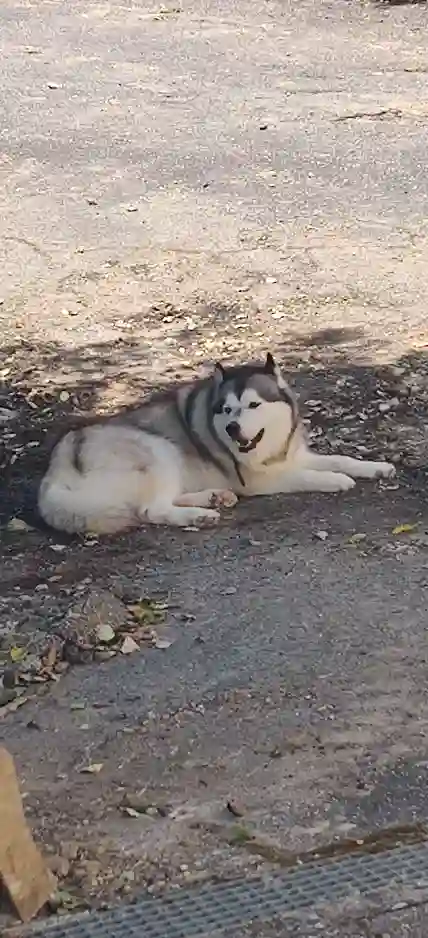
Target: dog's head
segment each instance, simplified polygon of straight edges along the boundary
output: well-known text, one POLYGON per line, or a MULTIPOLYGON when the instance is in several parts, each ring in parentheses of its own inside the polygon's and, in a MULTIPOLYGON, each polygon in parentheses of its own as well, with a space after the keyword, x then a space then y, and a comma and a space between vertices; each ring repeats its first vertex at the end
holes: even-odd
POLYGON ((239 462, 256 464, 278 455, 285 447, 295 424, 297 417, 297 408, 292 393, 272 355, 269 353, 264 364, 252 364, 228 368, 217 363, 214 374, 213 409, 213 426, 219 439, 239 462))

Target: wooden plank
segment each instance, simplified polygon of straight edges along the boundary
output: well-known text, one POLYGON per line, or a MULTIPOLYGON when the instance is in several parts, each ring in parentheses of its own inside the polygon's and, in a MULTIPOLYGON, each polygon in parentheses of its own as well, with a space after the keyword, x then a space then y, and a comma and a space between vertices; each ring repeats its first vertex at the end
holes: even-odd
POLYGON ((22 921, 29 921, 43 906, 55 891, 56 882, 34 841, 25 817, 13 758, 6 749, 0 747, 0 882, 15 910, 22 921))

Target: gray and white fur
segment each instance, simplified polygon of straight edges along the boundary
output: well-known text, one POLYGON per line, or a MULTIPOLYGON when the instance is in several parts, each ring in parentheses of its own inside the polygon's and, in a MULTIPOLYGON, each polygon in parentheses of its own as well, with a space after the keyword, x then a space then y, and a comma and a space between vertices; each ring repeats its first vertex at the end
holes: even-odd
POLYGON ((309 448, 295 399, 272 356, 268 354, 264 364, 250 364, 231 368, 217 365, 211 377, 150 398, 139 407, 97 420, 65 434, 55 447, 39 491, 39 511, 44 520, 54 528, 69 532, 114 533, 145 522, 181 526, 215 524, 219 518, 218 507, 233 507, 238 497, 294 492, 338 492, 350 490, 358 479, 392 478, 395 468, 386 462, 371 462, 338 455, 320 455, 309 448))

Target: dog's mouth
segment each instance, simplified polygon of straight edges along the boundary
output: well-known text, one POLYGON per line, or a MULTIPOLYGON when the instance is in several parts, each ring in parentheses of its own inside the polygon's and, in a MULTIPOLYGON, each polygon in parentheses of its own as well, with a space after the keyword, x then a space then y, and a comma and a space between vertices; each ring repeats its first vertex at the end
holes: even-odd
POLYGON ((238 449, 240 453, 245 454, 250 452, 255 449, 260 442, 264 434, 264 429, 262 428, 256 435, 252 440, 237 440, 238 449))

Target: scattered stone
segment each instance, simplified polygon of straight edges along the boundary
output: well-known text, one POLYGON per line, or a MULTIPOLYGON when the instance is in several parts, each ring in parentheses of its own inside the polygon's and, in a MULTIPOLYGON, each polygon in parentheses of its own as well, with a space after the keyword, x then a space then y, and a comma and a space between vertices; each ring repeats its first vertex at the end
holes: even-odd
POLYGON ((314 533, 314 537, 323 542, 327 540, 328 536, 329 536, 327 531, 325 530, 319 530, 314 533))
POLYGON ((153 640, 153 645, 158 649, 166 650, 174 643, 170 640, 165 638, 164 639, 160 638, 156 635, 153 640))
POLYGON ((131 636, 127 635, 124 640, 120 650, 122 654, 127 655, 135 652, 140 650, 140 646, 134 640, 131 636))
POLYGON ((65 638, 72 638, 90 644, 98 641, 98 630, 109 626, 114 633, 124 627, 126 622, 129 617, 127 608, 124 603, 108 590, 102 590, 91 589, 84 596, 71 606, 57 630, 57 634, 65 638))
POLYGON ((55 878, 48 868, 33 840, 30 830, 25 819, 14 763, 10 754, 4 749, 0 749, 0 881, 21 920, 25 922, 30 921, 48 901, 55 891, 55 878))
POLYGON ((237 817, 241 817, 243 816, 243 812, 237 807, 235 803, 229 800, 226 805, 227 809, 227 810, 232 816, 237 817))
POLYGON ((107 644, 115 640, 116 634, 114 630, 110 624, 106 623, 97 626, 96 631, 96 637, 97 641, 101 644, 107 644))

